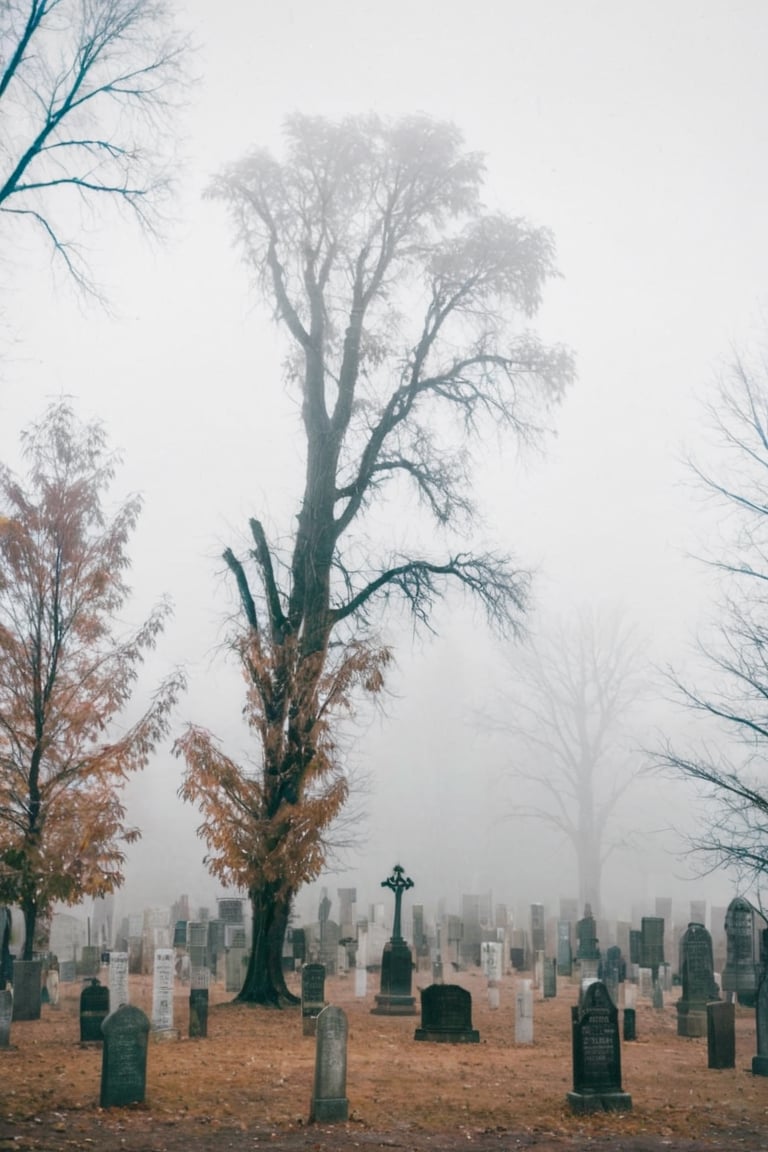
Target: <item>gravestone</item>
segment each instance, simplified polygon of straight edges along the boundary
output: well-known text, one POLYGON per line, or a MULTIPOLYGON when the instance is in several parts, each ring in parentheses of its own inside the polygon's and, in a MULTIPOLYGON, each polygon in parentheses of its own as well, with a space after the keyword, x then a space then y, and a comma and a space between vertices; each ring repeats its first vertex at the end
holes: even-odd
POLYGON ((714 977, 712 939, 704 924, 690 923, 680 942, 680 973, 683 993, 677 1003, 677 1032, 678 1036, 699 1037, 707 1036, 707 1002, 719 1000, 719 993, 714 977))
POLYGON ((61 960, 59 964, 59 973, 61 983, 73 983, 77 977, 75 960, 61 960))
POLYGON ((569 921, 560 920, 557 924, 557 969, 558 975, 565 977, 570 977, 572 972, 571 926, 569 921))
POLYGON ((415 999, 411 993, 413 964, 410 948, 401 935, 401 904, 403 893, 413 886, 413 881, 404 875, 404 870, 400 865, 396 865, 391 876, 381 883, 382 887, 389 887, 395 895, 395 911, 392 937, 383 949, 381 969, 380 993, 375 996, 375 1006, 370 1012, 379 1015, 412 1015, 416 1013, 415 999))
POLYGON ((659 983, 659 970, 664 963, 664 920, 661 916, 641 917, 641 929, 640 966, 651 970, 651 998, 655 1009, 659 1010, 663 1009, 663 996, 659 983))
POLYGON ((156 949, 154 956, 153 986, 152 1005, 152 1029, 156 1032, 173 1032, 173 998, 175 969, 173 949, 156 949))
POLYGON ((759 912, 743 897, 737 897, 729 904, 725 917, 726 948, 727 958, 722 974, 722 988, 725 993, 735 993, 741 1004, 754 1007, 761 970, 759 940, 761 930, 766 927, 766 922, 759 912))
POLYGON ((108 978, 109 986, 109 999, 111 1010, 115 1010, 124 1004, 129 1004, 129 956, 127 952, 111 952, 108 978))
POLYGON ((631 1096, 622 1090, 618 1011, 602 981, 582 982, 578 1006, 572 1007, 573 1085, 573 1091, 567 1094, 567 1101, 574 1112, 621 1111, 632 1109, 631 1096))
POLYGON ((546 947, 545 934, 545 912, 544 905, 540 903, 536 903, 530 905, 531 933, 531 948, 535 957, 539 952, 544 952, 546 947))
POLYGON ((545 999, 557 997, 557 960, 544 957, 543 963, 543 996, 545 999))
POLYGON ((326 1006, 324 989, 326 972, 324 964, 310 963, 302 966, 301 977, 302 1030, 304 1036, 316 1035, 316 1020, 320 1013, 326 1006))
POLYGON ((56 967, 50 967, 46 977, 46 989, 48 996, 48 1001, 52 1007, 59 1007, 60 981, 60 977, 57 963, 56 967))
POLYGON ((485 941, 481 943, 481 970, 488 980, 499 981, 502 977, 503 973, 502 969, 503 965, 503 944, 499 942, 489 941, 485 941))
POLYGON ((600 955, 596 929, 596 922, 591 910, 591 905, 586 903, 583 918, 577 922, 576 930, 577 940, 577 960, 598 960, 600 955))
POLYGON ((341 1008, 330 1005, 322 1010, 317 1019, 315 1073, 310 1115, 310 1122, 329 1123, 347 1121, 349 1106, 346 1092, 347 1043, 348 1027, 346 1015, 341 1008))
POLYGON ((415 1030, 414 1039, 418 1041, 453 1043, 479 1043, 479 1032, 472 1027, 471 993, 457 985, 447 984, 433 984, 421 991, 421 1026, 415 1030))
POLYGON ((13 1012, 13 992, 9 989, 0 990, 0 1049, 6 1048, 10 1048, 10 1037, 13 1012))
POLYGON ((13 1021, 20 1021, 40 1020, 41 1015, 42 993, 42 960, 21 961, 16 959, 13 965, 13 1021))
POLYGON ((623 1041, 632 1041, 636 1040, 636 1009, 633 1007, 625 1007, 623 1011, 623 1041))
POLYGON ((98 978, 91 978, 81 992, 79 1005, 80 1027, 80 1043, 101 1043, 103 1039, 101 1025, 108 1015, 110 1008, 110 992, 108 987, 101 984, 98 978))
POLYGON ((103 1044, 100 1107, 106 1108, 144 1102, 146 1089, 146 1075, 148 1040, 150 1021, 139 1008, 129 1005, 122 1005, 105 1019, 102 1025, 103 1044))
POLYGON ((532 981, 528 979, 522 979, 517 981, 515 993, 515 1043, 522 1044, 532 1044, 534 1036, 533 999, 532 981))
MULTIPOLYGON (((756 1032, 757 1054, 752 1061, 752 1071, 753 1075, 768 1076, 768 969, 764 964, 756 1001, 756 1032)), ((766 942, 768 932, 763 932, 764 950, 766 942)))
POLYGON ((735 1003, 721 1002, 707 1004, 708 1068, 713 1069, 735 1068, 735 1003))

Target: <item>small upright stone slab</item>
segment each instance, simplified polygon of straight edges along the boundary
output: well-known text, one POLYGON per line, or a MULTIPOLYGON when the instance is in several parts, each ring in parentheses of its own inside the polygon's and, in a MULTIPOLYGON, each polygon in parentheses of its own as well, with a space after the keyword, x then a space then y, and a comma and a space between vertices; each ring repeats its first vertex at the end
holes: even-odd
POLYGON ((316 1020, 320 1013, 326 1006, 324 991, 326 971, 324 964, 310 963, 303 966, 301 972, 302 1033, 306 1036, 316 1035, 316 1020))
POLYGON ((543 995, 544 999, 554 998, 557 994, 557 962, 555 958, 550 959, 545 957, 543 961, 543 995))
POLYGON ((572 1008, 573 1075, 574 1089, 566 1095, 573 1112, 614 1111, 630 1110, 632 1106, 631 1096, 622 1090, 618 1012, 603 982, 595 980, 582 983, 578 1006, 572 1008))
POLYGON ((531 979, 521 979, 517 981, 515 992, 515 1044, 532 1044, 534 1040, 533 992, 531 979))
POLYGON ((13 992, 9 989, 0 990, 0 1049, 11 1047, 10 1040, 11 1027, 13 1012, 13 992))
POLYGON ((108 987, 102 985, 97 978, 91 978, 82 991, 80 997, 80 1043, 102 1043, 103 1037, 101 1027, 110 1010, 110 991, 108 987))
POLYGON ((100 1107, 106 1108, 144 1102, 146 1090, 146 1072, 150 1020, 137 1006, 123 1005, 105 1019, 102 1025, 103 1045, 100 1107))
POLYGON ((471 1002, 471 994, 460 986, 448 984, 433 984, 421 991, 421 1026, 415 1030, 414 1039, 420 1041, 451 1043, 479 1043, 479 1032, 472 1027, 471 1002))
POLYGON ((39 1020, 41 1016, 42 994, 42 960, 23 961, 14 960, 13 967, 13 1021, 20 1021, 39 1020))
POLYGON ((735 1067, 735 1004, 730 1002, 708 1003, 707 1013, 708 1068, 713 1069, 726 1069, 735 1067))
POLYGON ((347 1045, 348 1029, 347 1019, 343 1010, 334 1006, 328 1006, 322 1010, 317 1018, 315 1075, 309 1122, 330 1123, 348 1121, 349 1104, 346 1094, 347 1045))

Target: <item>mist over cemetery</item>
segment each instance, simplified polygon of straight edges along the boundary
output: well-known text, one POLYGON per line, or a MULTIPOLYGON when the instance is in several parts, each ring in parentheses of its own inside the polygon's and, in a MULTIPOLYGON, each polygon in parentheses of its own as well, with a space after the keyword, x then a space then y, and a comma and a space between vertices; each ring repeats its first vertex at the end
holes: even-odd
POLYGON ((762 313, 768 234, 762 196, 768 12, 759 2, 588 6, 562 0, 441 6, 440 19, 394 0, 383 23, 357 5, 234 5, 236 20, 204 0, 9 0, 0 14, 0 1147, 155 1149, 410 1147, 658 1149, 765 1148, 768 1111, 768 925, 762 888, 768 861, 766 594, 768 575, 768 361, 762 313))

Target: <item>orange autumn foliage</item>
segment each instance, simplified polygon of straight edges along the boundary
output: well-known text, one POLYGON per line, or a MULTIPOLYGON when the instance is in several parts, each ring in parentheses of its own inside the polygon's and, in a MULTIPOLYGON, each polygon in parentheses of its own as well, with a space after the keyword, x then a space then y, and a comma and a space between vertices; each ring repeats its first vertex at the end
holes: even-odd
POLYGON ((57 900, 73 904, 85 897, 111 892, 123 882, 124 846, 138 839, 140 830, 126 826, 120 789, 130 774, 144 767, 157 743, 168 731, 169 713, 183 687, 183 675, 176 671, 158 687, 145 713, 128 724, 119 719, 131 701, 141 662, 162 631, 171 608, 163 601, 135 631, 120 631, 116 621, 129 593, 123 577, 128 566, 127 544, 140 510, 140 500, 131 497, 109 518, 102 503, 115 469, 99 424, 80 425, 68 403, 56 403, 22 439, 29 472, 24 485, 5 467, 0 468, 0 901, 19 904, 25 916, 25 956, 30 957, 35 924, 57 900))

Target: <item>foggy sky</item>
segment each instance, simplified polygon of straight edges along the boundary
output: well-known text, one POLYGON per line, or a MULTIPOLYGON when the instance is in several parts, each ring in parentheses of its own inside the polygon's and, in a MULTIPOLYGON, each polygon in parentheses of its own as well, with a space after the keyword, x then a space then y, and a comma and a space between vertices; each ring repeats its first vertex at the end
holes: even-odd
MULTIPOLYGON (((692 634, 711 612, 710 585, 690 557, 708 531, 679 459, 703 441, 701 402, 733 346, 760 338, 766 292, 768 216, 765 211, 768 8, 762 2, 545 0, 370 6, 355 0, 262 4, 236 0, 184 0, 178 13, 199 44, 198 73, 179 134, 186 161, 167 245, 142 243, 127 221, 114 220, 85 237, 91 261, 109 293, 113 315, 82 300, 52 273, 47 252, 30 242, 7 254, 1 273, 0 459, 16 464, 19 433, 55 395, 74 395, 80 415, 101 417, 125 459, 118 486, 143 492, 146 507, 132 549, 136 615, 167 591, 176 603, 175 618, 148 669, 146 687, 175 661, 187 664, 192 686, 178 713, 240 743, 238 674, 217 655, 234 602, 219 556, 225 545, 242 546, 249 516, 258 513, 277 526, 288 522, 302 462, 295 401, 282 384, 275 332, 258 306, 220 206, 201 197, 210 175, 254 145, 280 146, 280 122, 294 109, 336 117, 371 110, 390 116, 420 111, 457 122, 469 147, 487 154, 486 203, 554 230, 562 278, 548 287, 536 327, 547 340, 567 342, 576 352, 579 380, 559 412, 544 454, 520 458, 508 448, 482 465, 478 480, 489 536, 537 571, 536 594, 542 610, 564 614, 585 602, 618 604, 649 634, 656 661, 688 661, 692 634)), ((367 720, 350 755, 370 780, 362 849, 349 872, 322 880, 330 888, 357 884, 362 901, 378 899, 378 885, 399 859, 416 882, 419 900, 492 888, 497 901, 556 900, 573 869, 557 841, 503 819, 505 744, 478 731, 476 716, 500 676, 501 653, 480 619, 453 599, 434 619, 440 638, 415 640, 401 620, 387 626, 399 658, 384 716, 367 720)), ((130 789, 129 819, 144 827, 144 840, 132 853, 124 905, 169 903, 182 891, 202 900, 221 890, 204 874, 194 812, 175 798, 180 766, 164 749, 130 789)), ((656 894, 728 900, 725 878, 688 882, 677 839, 658 822, 657 785, 648 805, 647 852, 618 863, 605 883, 607 902, 656 894)), ((303 898, 313 915, 317 896, 303 898)))

